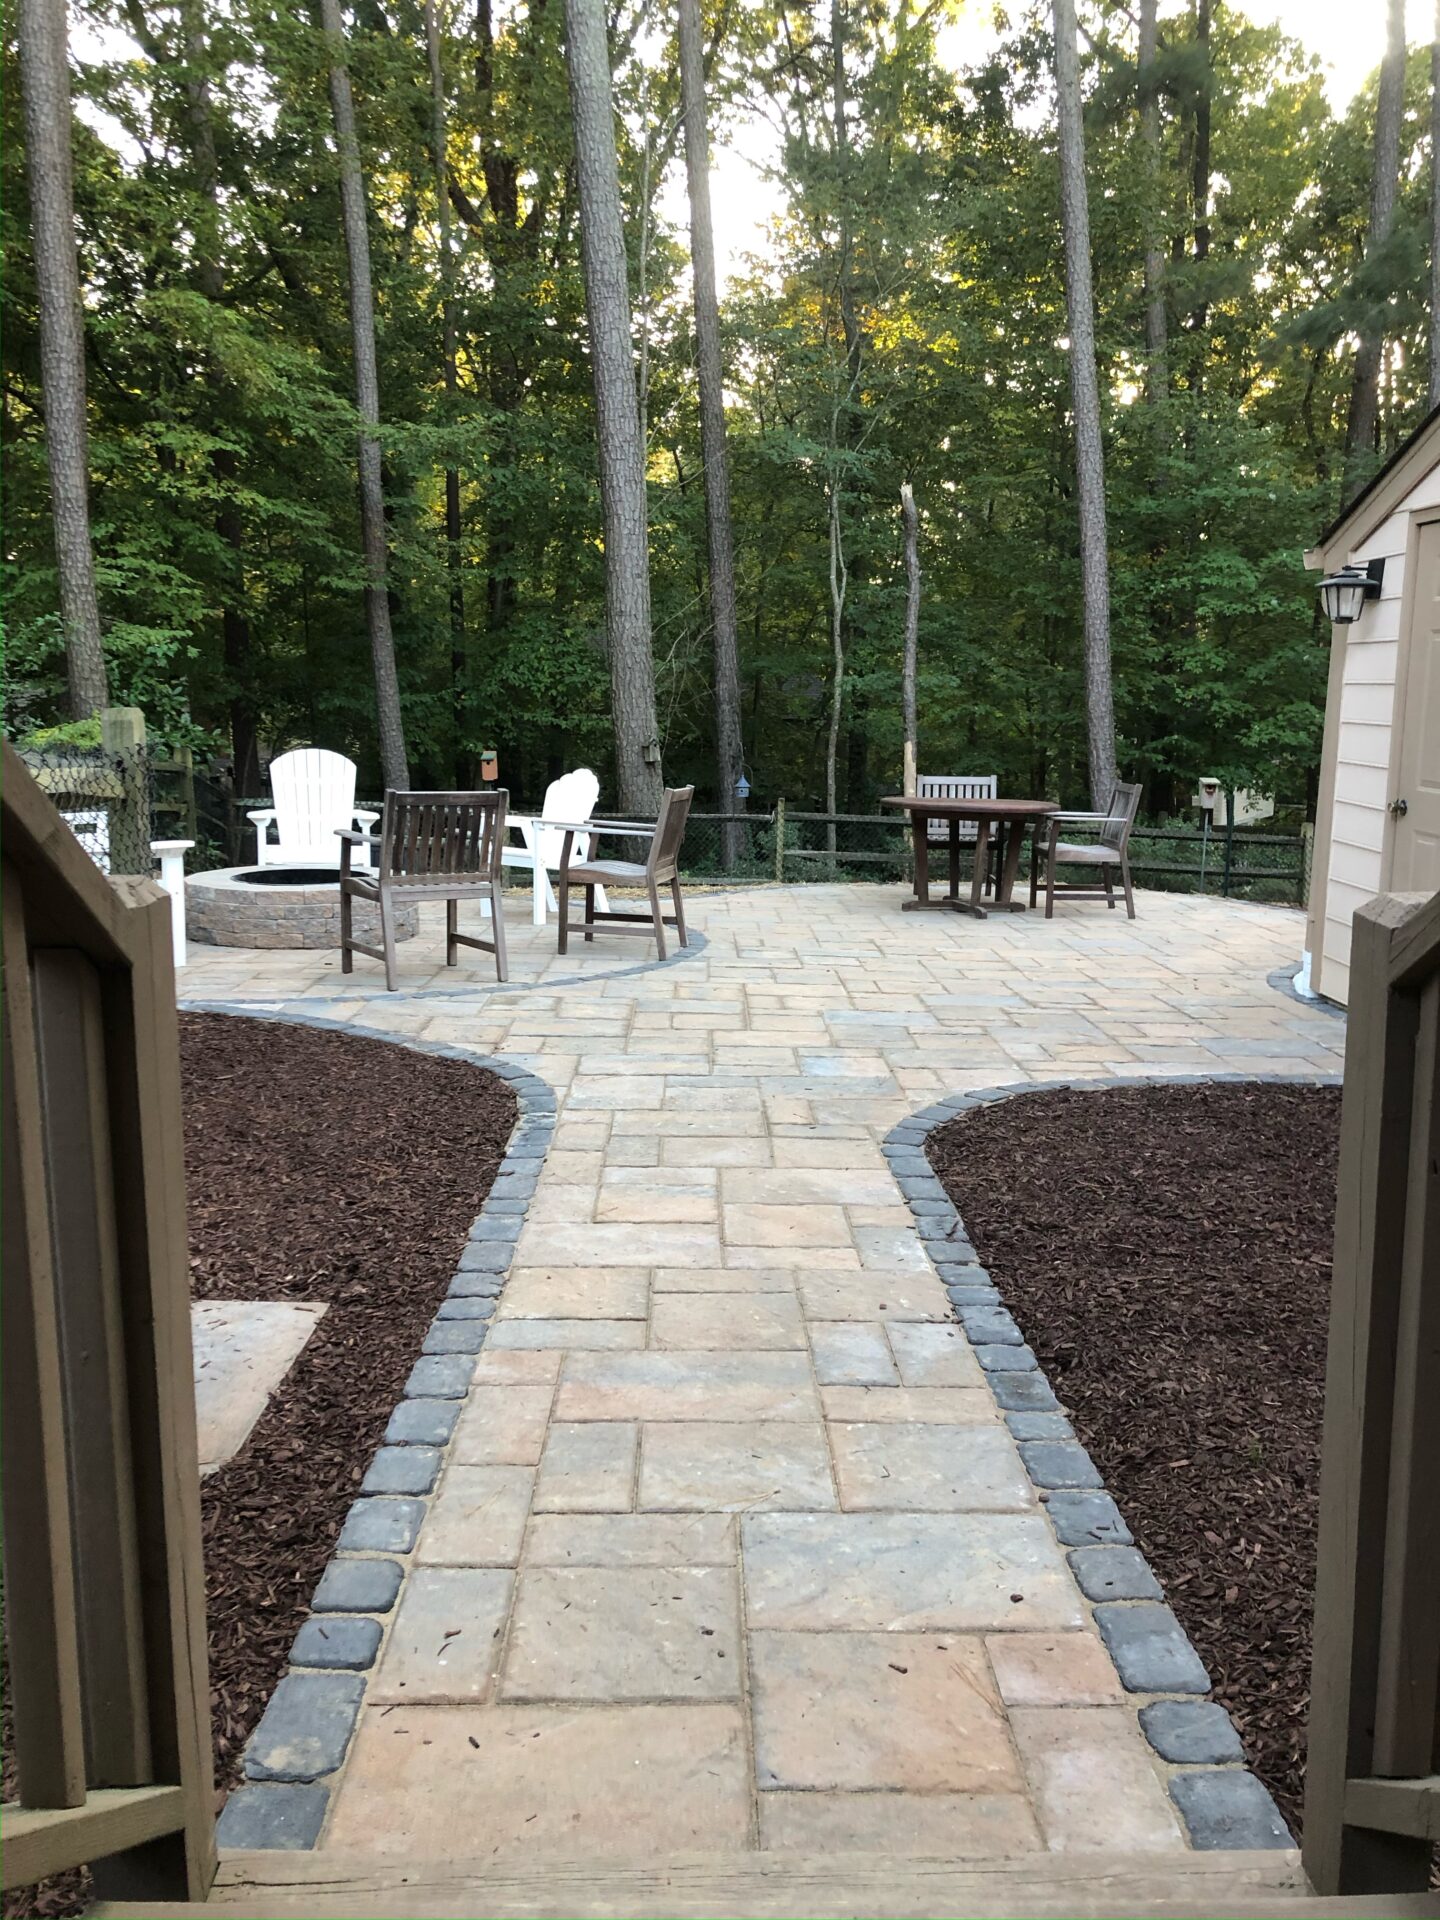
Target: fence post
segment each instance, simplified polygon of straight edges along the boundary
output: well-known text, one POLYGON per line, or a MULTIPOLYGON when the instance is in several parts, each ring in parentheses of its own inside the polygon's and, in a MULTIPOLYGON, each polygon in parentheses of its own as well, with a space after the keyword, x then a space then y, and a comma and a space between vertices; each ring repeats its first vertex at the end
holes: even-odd
POLYGON ((1230 893, 1233 865, 1236 797, 1234 789, 1226 789, 1227 817, 1222 886, 1222 896, 1228 898, 1230 893))
POLYGON ((151 837, 150 806, 145 752, 147 735, 143 711, 134 707, 112 707, 101 710, 102 748, 118 761, 122 796, 110 804, 110 869, 115 872, 130 871, 143 874, 150 872, 149 846, 151 837))
POLYGON ((1302 908, 1308 910, 1313 864, 1314 836, 1314 823, 1302 822, 1300 833, 1301 863, 1300 872, 1299 903, 1302 908))
POLYGON ((777 884, 782 884, 784 880, 784 866, 786 831, 785 817, 786 805, 784 797, 780 796, 776 800, 774 812, 775 843, 774 860, 774 878, 777 884))

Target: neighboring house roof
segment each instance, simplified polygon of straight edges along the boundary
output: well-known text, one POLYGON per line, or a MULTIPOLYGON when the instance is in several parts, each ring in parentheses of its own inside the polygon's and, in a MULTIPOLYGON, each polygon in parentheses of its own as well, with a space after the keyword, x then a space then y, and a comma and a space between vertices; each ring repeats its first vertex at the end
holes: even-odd
POLYGON ((1321 535, 1315 550, 1319 565, 1332 565, 1332 550, 1342 544, 1349 549, 1361 544, 1398 505, 1430 469, 1440 464, 1440 405, 1435 407, 1321 535))

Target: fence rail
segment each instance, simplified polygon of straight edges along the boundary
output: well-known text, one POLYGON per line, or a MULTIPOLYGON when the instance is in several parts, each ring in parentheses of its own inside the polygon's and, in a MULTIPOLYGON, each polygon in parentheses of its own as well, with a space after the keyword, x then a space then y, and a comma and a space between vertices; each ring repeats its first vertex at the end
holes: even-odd
POLYGON ((1306 1871, 1321 1894, 1407 1893, 1427 1888, 1440 1821, 1440 1406, 1435 1387, 1440 1367, 1440 900, 1437 896, 1386 896, 1365 904, 1354 917, 1323 1446, 1304 1845, 1306 1871))
POLYGON ((0 1443, 6 1610, 19 1804, 4 1807, 4 1887, 92 1862, 104 1897, 203 1899, 213 1878, 212 1771, 185 1216, 185 1188, 170 900, 147 878, 104 878, 8 742, 3 765, 3 1245, 0 1443))

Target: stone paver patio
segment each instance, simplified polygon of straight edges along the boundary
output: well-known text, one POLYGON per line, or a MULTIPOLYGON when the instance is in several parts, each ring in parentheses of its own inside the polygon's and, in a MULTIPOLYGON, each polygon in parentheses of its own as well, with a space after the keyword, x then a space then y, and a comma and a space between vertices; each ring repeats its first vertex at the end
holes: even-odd
POLYGON ((1142 893, 1136 923, 1092 905, 987 920, 901 915, 899 888, 820 886, 691 896, 702 952, 658 968, 638 940, 576 944, 562 961, 517 898, 509 918, 513 981, 499 988, 480 954, 447 971, 433 926, 401 951, 402 992, 387 997, 378 966, 342 978, 334 954, 192 951, 183 998, 287 1009, 505 1057, 547 1080, 560 1101, 555 1136, 333 1799, 321 1848, 417 1858, 566 1854, 629 1859, 740 1849, 885 1849, 961 1857, 1072 1849, 1170 1852, 1189 1844, 1152 1751, 1040 1501, 879 1147, 890 1127, 941 1095, 1025 1079, 1338 1071, 1344 1024, 1270 989, 1265 975, 1298 956, 1303 920, 1291 911, 1142 893))

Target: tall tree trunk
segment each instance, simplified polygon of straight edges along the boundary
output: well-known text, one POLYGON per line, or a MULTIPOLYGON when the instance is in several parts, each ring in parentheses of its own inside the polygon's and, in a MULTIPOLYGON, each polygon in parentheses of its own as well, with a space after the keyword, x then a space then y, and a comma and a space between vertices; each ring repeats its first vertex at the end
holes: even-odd
POLYGON ((71 102, 69 88, 65 0, 19 0, 18 33, 38 307, 45 433, 71 717, 87 718, 109 704, 108 680, 102 645, 88 507, 88 460, 83 332, 73 210, 71 102))
POLYGON ((1108 807, 1117 777, 1110 638, 1110 619, 1104 467, 1095 348, 1094 309, 1075 0, 1053 0, 1060 183, 1075 441, 1084 635, 1088 759, 1092 804, 1098 810, 1108 807))
POLYGON ((1157 0, 1140 0, 1138 67, 1138 86, 1141 136, 1146 172, 1146 225, 1144 252, 1146 377, 1145 388, 1147 402, 1156 403, 1164 399, 1168 389, 1168 347, 1163 234, 1161 223, 1161 140, 1159 98, 1156 79, 1157 29, 1157 0))
MULTIPOLYGON (((431 134, 436 197, 442 332, 443 377, 450 425, 453 420, 458 383, 457 352, 447 150, 447 115, 437 0, 425 0, 424 15, 431 94, 431 134)), ((451 465, 445 471, 445 528, 451 651, 451 691, 455 744, 455 779, 464 786, 466 630, 461 544, 462 536, 459 471, 451 465)))
POLYGON ((652 649, 645 463, 634 368, 632 322, 616 150, 604 0, 566 0, 566 54, 574 127, 590 352, 596 406, 606 577, 606 621, 620 805, 628 813, 656 813, 662 791, 652 649))
POLYGON ((382 772, 386 788, 404 790, 410 783, 387 588, 387 544, 378 428, 380 404, 366 201, 339 0, 320 0, 321 19, 328 45, 330 94, 335 127, 343 223, 349 271, 349 298, 357 403, 360 422, 358 452, 360 508, 365 571, 364 601, 372 658, 382 772))
POLYGON ((845 658, 844 635, 844 611, 848 579, 843 548, 840 508, 841 494, 839 480, 834 476, 829 491, 829 576, 831 607, 832 683, 825 769, 826 785, 826 811, 831 817, 826 828, 826 851, 833 856, 837 847, 835 815, 838 807, 837 778, 838 745, 841 723, 845 658))
POLYGON ((1440 0, 1437 0, 1435 30, 1431 48, 1431 269, 1430 292, 1430 343, 1428 406, 1433 409, 1440 404, 1440 0))
MULTIPOLYGON (((696 352, 708 546, 708 580, 713 644, 716 753, 720 811, 744 811, 744 801, 735 790, 743 770, 735 574, 718 300, 709 177, 710 159, 705 111, 703 59, 699 0, 679 0, 678 21, 696 335, 696 352)), ((742 852, 739 823, 725 822, 721 834, 722 865, 732 868, 742 852)))
MULTIPOLYGON (((1400 139, 1406 57, 1404 0, 1388 0, 1386 50, 1380 71, 1376 116, 1370 212, 1366 243, 1367 261, 1385 243, 1392 225, 1398 189, 1400 139)), ((1376 445, 1379 406, 1379 382, 1382 347, 1382 319, 1378 310, 1367 317, 1361 329, 1353 373, 1347 429, 1342 505, 1350 500, 1367 479, 1376 445)))
POLYGON ((907 481, 900 488, 904 531, 904 550, 907 587, 904 627, 904 644, 902 673, 903 751, 903 792, 909 796, 917 791, 917 694, 916 690, 918 631, 921 591, 921 576, 918 545, 918 514, 912 486, 907 481))
POLYGON ((861 367, 862 340, 857 318, 851 270, 853 241, 851 222, 850 147, 848 124, 848 92, 844 54, 845 46, 844 0, 831 0, 830 15, 832 81, 832 118, 838 194, 840 239, 837 267, 838 295, 850 388, 849 401, 853 405, 858 390, 861 367))
MULTIPOLYGON (((1196 0, 1195 33, 1200 62, 1196 96, 1192 172, 1193 259, 1197 268, 1203 269, 1210 252, 1211 140, 1213 80, 1213 66, 1210 41, 1212 15, 1211 0, 1196 0)), ((1208 302, 1201 296, 1191 311, 1191 327, 1202 335, 1208 323, 1208 302)), ((1195 383, 1198 388, 1204 385, 1204 348, 1203 341, 1195 352, 1195 383)), ((1203 274, 1197 274, 1197 283, 1203 283, 1203 274)))

